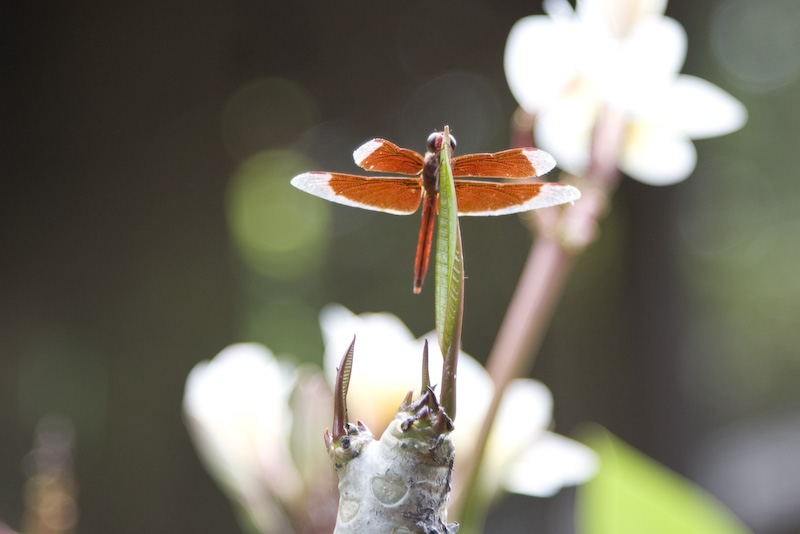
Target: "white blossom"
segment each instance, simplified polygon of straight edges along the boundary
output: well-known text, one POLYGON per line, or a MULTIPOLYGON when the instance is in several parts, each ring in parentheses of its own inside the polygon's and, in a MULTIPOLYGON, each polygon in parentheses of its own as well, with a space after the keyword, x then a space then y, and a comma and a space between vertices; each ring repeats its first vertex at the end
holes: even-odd
MULTIPOLYGON (((442 358, 435 331, 418 340, 396 316, 386 313, 368 313, 356 315, 340 305, 331 305, 322 310, 321 321, 325 346, 325 370, 329 381, 333 384, 337 366, 355 334, 356 340, 353 366, 347 400, 351 420, 360 419, 378 436, 388 425, 408 391, 413 389, 418 393, 421 386, 421 362, 424 339, 429 341, 430 378, 433 385, 441 382, 442 358)), ((597 468, 597 457, 586 446, 547 430, 552 422, 552 395, 545 385, 535 380, 521 379, 512 382, 505 392, 489 439, 480 477, 484 495, 491 500, 501 488, 520 493, 537 496, 550 496, 564 486, 582 483, 592 477, 597 468)), ((457 418, 453 435, 456 446, 456 473, 462 460, 468 459, 494 392, 494 386, 487 372, 475 359, 462 352, 459 357, 457 381, 457 418)))
POLYGON ((295 370, 287 364, 279 362, 267 348, 254 342, 230 345, 210 361, 198 363, 188 376, 184 396, 184 413, 191 435, 206 466, 221 486, 250 516, 262 532, 280 532, 285 526, 284 505, 297 497, 303 483, 289 451, 289 437, 293 421, 287 400, 295 382, 295 370))
POLYGON ((545 0, 546 15, 525 17, 516 23, 509 34, 505 55, 505 70, 510 89, 523 109, 537 116, 535 131, 537 145, 553 155, 562 169, 577 175, 585 173, 588 165, 592 130, 599 116, 608 111, 621 114, 627 128, 618 162, 619 168, 634 179, 653 185, 669 185, 685 179, 695 167, 696 152, 691 140, 727 134, 741 128, 746 121, 747 113, 743 105, 720 88, 697 77, 679 74, 686 56, 687 36, 680 23, 663 15, 666 0, 578 0, 575 11, 566 0, 545 0))

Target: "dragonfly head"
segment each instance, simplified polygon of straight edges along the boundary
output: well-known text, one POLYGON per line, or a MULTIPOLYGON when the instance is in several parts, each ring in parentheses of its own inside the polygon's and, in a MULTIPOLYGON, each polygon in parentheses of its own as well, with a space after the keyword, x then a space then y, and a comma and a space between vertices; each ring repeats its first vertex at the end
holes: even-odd
MULTIPOLYGON (((434 132, 428 137, 427 142, 427 148, 428 152, 433 153, 438 153, 441 149, 443 138, 443 132, 434 132)), ((451 134, 449 138, 450 139, 451 151, 454 152, 457 144, 455 139, 451 134)))

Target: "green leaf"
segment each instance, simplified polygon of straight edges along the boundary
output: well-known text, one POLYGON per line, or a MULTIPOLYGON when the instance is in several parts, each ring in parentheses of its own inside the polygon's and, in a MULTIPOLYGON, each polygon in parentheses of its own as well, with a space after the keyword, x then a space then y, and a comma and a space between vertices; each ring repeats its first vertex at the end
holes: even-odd
POLYGON ((578 490, 577 517, 578 533, 583 534, 743 534, 751 532, 731 512, 712 496, 691 482, 644 455, 623 442, 604 429, 597 428, 586 441, 600 456, 601 468, 597 476, 578 490))
POLYGON ((454 182, 450 162, 451 152, 449 138, 449 129, 446 125, 440 156, 439 185, 439 206, 435 263, 435 314, 438 337, 444 360, 441 400, 444 407, 451 419, 455 420, 455 380, 463 314, 463 290, 464 280, 463 257, 454 182))

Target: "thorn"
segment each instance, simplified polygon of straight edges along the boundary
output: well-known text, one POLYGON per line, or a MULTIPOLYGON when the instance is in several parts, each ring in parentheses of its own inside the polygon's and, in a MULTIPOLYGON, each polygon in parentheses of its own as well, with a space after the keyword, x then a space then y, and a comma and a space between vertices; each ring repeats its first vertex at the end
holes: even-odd
POLYGON ((408 431, 415 421, 415 417, 410 417, 406 419, 400 424, 401 431, 405 432, 408 431))
POLYGON ((429 363, 428 350, 428 342, 425 338, 424 344, 422 362, 422 384, 421 391, 424 391, 430 387, 429 363))
POLYGON ((347 435, 347 413, 346 398, 351 374, 355 340, 355 335, 337 370, 337 375, 334 390, 334 411, 333 424, 332 441, 335 442, 347 435))
POLYGON ((406 407, 407 411, 415 413, 420 409, 420 407, 428 403, 428 398, 430 394, 429 390, 426 390, 415 402, 409 403, 406 407))
POLYGON ((440 410, 440 406, 435 394, 430 384, 427 388, 428 396, 429 400, 429 404, 433 409, 436 413, 440 410))
POLYGON ((400 410, 406 410, 410 408, 412 403, 413 395, 413 390, 412 390, 407 393, 407 394, 405 398, 400 407, 400 410))
POLYGON ((437 433, 442 434, 446 431, 451 433, 454 429, 454 425, 447 412, 443 409, 438 410, 436 419, 434 424, 434 428, 437 433))
POLYGON ((430 418, 431 412, 430 408, 426 405, 421 408, 417 413, 416 420, 420 420, 428 418, 430 418))

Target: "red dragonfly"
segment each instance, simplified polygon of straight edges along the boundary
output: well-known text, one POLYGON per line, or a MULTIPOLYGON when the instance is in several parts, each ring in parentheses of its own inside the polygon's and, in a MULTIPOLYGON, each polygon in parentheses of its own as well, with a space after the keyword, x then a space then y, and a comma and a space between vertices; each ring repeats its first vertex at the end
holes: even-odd
MULTIPOLYGON (((311 172, 300 174, 292 179, 291 184, 301 190, 327 200, 345 205, 400 215, 413 214, 423 202, 422 221, 414 267, 414 293, 420 293, 428 266, 435 216, 438 210, 440 153, 443 141, 443 132, 434 132, 427 138, 427 152, 425 156, 382 139, 376 138, 365 143, 353 152, 355 163, 364 170, 400 174, 409 177, 369 177, 327 172, 311 172)), ((458 215, 487 216, 510 214, 572 202, 580 198, 580 192, 572 186, 555 183, 507 183, 466 180, 454 180, 458 215)), ((495 153, 461 155, 451 159, 452 177, 534 178, 545 174, 555 166, 555 160, 546 152, 533 148, 518 148, 495 153)), ((453 151, 457 144, 452 134, 449 138, 453 151)))

